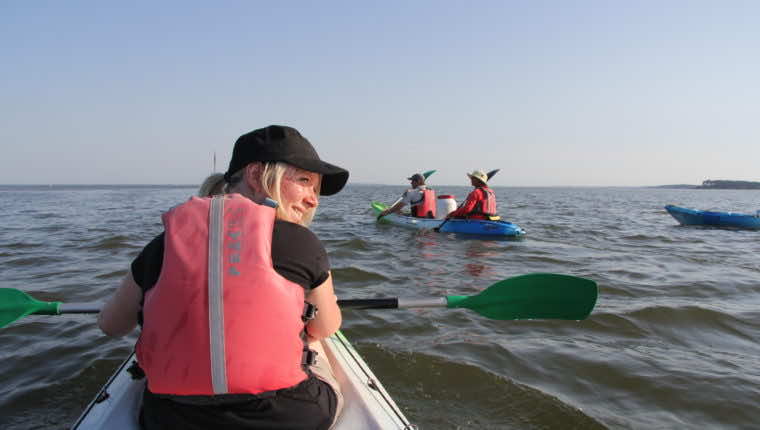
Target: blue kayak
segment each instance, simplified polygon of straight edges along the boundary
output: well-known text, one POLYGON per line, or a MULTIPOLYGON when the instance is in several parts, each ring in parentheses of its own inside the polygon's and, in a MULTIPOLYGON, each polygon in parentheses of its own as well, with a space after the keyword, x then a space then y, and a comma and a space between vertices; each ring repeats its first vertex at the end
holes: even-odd
POLYGON ((715 212, 684 208, 672 205, 668 205, 664 207, 672 217, 673 216, 681 225, 696 225, 722 227, 749 229, 760 229, 760 217, 755 215, 727 212, 715 212))
MULTIPOLYGON (((515 237, 524 235, 525 231, 517 225, 509 222, 501 221, 474 220, 462 219, 451 219, 443 225, 444 219, 418 218, 395 213, 391 213, 380 219, 379 222, 386 223, 408 228, 417 229, 431 229, 441 226, 440 232, 497 237, 515 237)), ((387 205, 377 202, 372 202, 372 207, 376 216, 381 212, 387 208, 387 205)))

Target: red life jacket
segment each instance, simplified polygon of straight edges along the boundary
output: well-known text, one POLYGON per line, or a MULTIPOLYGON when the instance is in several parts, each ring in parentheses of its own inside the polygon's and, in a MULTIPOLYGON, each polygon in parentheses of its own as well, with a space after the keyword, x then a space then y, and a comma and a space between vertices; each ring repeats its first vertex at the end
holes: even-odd
POLYGON ((195 198, 164 213, 165 245, 162 269, 157 284, 144 295, 144 325, 136 347, 139 364, 146 373, 150 391, 159 394, 192 395, 213 395, 231 393, 246 393, 255 394, 294 386, 307 377, 302 365, 305 348, 301 335, 303 330, 304 292, 302 287, 284 278, 274 270, 271 258, 271 248, 275 209, 257 204, 238 194, 208 198, 195 198))
POLYGON ((412 216, 416 217, 425 218, 435 218, 436 214, 436 208, 437 208, 435 191, 431 189, 427 189, 422 190, 423 194, 423 198, 421 202, 411 207, 412 216))
POLYGON ((466 215, 467 218, 476 219, 490 219, 497 216, 495 193, 489 187, 478 187, 474 192, 476 195, 476 199, 477 203, 472 211, 466 215))

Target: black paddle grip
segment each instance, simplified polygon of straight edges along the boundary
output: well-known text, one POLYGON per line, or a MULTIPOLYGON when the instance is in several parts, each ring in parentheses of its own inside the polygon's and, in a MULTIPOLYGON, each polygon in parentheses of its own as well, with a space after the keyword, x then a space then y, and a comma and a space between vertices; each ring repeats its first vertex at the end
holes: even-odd
POLYGON ((365 309, 393 309, 398 308, 398 298, 381 298, 379 299, 352 299, 338 300, 338 304, 340 308, 365 309))

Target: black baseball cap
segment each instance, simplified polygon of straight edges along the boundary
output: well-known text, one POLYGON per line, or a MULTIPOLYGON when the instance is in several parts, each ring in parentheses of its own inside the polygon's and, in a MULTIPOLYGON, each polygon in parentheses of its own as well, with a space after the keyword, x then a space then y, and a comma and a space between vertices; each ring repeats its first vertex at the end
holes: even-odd
POLYGON ((424 183, 425 182, 425 178, 422 174, 416 173, 406 179, 409 180, 415 180, 420 181, 424 183))
POLYGON ((322 174, 320 195, 333 195, 340 191, 348 181, 349 171, 321 160, 310 142, 295 129, 291 127, 275 125, 270 126, 252 131, 239 137, 235 143, 230 163, 227 171, 224 176, 228 183, 233 174, 252 162, 283 162, 308 171, 322 174))

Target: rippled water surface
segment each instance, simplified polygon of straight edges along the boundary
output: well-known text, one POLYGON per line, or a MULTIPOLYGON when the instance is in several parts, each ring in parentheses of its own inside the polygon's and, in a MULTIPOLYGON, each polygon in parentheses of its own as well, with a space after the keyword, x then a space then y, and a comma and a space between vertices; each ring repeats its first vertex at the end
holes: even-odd
MULTIPOLYGON (((631 188, 495 188, 503 217, 520 225, 529 233, 521 240, 488 241, 375 224, 369 206, 371 200, 392 202, 404 187, 352 185, 336 196, 324 198, 312 228, 323 241, 330 254, 337 293, 342 298, 396 296, 413 298, 475 294, 501 279, 532 272, 564 273, 589 278, 599 283, 600 294, 596 309, 586 321, 491 321, 466 310, 381 310, 345 311, 343 329, 408 416, 421 429, 759 428, 760 416, 760 232, 682 227, 663 210, 664 204, 747 213, 760 209, 760 191, 678 190, 631 188)), ((0 187, 0 286, 21 289, 40 299, 73 302, 101 302, 111 293, 140 249, 161 230, 160 213, 192 195, 194 187, 0 187)), ((0 330, 0 429, 67 429, 134 344, 136 334, 117 340, 104 337, 97 328, 93 314, 58 316, 30 316, 0 330)), ((439 191, 465 196, 467 187, 439 187, 439 191)))

